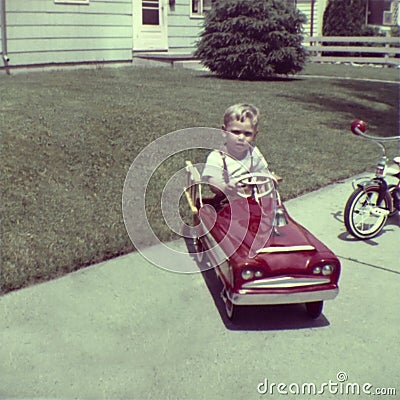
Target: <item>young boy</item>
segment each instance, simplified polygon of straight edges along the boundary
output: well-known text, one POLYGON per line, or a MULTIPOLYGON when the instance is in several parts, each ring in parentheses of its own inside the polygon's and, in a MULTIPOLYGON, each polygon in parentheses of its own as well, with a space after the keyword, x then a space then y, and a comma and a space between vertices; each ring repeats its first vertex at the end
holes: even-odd
POLYGON ((226 196, 235 196, 237 192, 237 185, 231 182, 250 172, 265 172, 268 165, 258 148, 253 146, 255 140, 258 133, 259 111, 256 107, 250 104, 235 104, 226 110, 224 116, 224 121, 222 127, 222 134, 226 142, 221 149, 212 151, 207 158, 206 164, 202 175, 204 180, 210 185, 211 190, 218 194, 221 192, 226 196))

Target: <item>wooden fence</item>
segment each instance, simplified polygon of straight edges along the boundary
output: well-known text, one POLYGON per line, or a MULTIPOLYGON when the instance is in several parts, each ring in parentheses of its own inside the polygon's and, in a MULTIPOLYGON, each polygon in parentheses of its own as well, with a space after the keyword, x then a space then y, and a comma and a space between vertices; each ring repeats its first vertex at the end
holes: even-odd
POLYGON ((400 38, 394 37, 308 37, 304 39, 303 45, 309 51, 310 61, 317 62, 340 62, 380 64, 400 66, 400 38))

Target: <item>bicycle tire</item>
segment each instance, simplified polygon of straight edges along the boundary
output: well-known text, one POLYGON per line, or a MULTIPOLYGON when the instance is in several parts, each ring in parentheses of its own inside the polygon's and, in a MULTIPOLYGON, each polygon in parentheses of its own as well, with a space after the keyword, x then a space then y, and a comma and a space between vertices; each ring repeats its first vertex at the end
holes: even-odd
POLYGON ((383 198, 382 203, 378 206, 376 203, 379 196, 379 186, 370 186, 363 188, 359 187, 351 194, 346 204, 344 212, 344 220, 347 231, 353 236, 359 239, 366 240, 377 236, 382 230, 387 220, 388 215, 381 215, 377 216, 372 213, 376 210, 388 210, 389 205, 386 196, 383 198))

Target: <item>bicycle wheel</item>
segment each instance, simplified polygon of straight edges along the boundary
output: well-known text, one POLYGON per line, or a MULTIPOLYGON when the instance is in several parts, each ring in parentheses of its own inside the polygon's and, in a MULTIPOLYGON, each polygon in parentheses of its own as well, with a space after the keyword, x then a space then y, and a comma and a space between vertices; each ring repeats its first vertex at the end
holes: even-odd
POLYGON ((366 188, 359 188, 354 191, 349 198, 345 206, 344 217, 345 225, 348 232, 355 237, 361 239, 369 239, 375 237, 380 233, 384 226, 388 217, 389 213, 388 209, 389 205, 386 196, 379 205, 377 203, 379 195, 379 188, 376 186, 371 186, 366 188))

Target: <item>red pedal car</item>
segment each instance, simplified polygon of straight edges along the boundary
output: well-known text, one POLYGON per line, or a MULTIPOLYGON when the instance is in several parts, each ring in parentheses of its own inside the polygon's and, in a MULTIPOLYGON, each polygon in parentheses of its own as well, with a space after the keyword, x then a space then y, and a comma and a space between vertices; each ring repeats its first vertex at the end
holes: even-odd
POLYGON ((185 193, 191 209, 196 233, 194 239, 197 259, 201 262, 206 255, 223 286, 222 294, 228 319, 233 319, 237 306, 304 303, 310 318, 316 318, 321 314, 324 300, 335 299, 338 293, 338 282, 340 274, 340 262, 333 252, 307 230, 290 217, 281 200, 274 181, 269 172, 248 174, 236 182, 238 186, 238 196, 225 204, 215 197, 204 197, 200 175, 191 162, 186 161, 187 181, 185 193))

